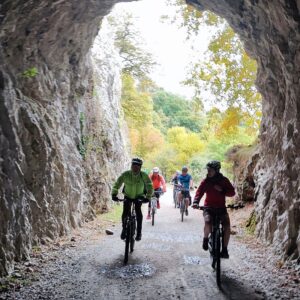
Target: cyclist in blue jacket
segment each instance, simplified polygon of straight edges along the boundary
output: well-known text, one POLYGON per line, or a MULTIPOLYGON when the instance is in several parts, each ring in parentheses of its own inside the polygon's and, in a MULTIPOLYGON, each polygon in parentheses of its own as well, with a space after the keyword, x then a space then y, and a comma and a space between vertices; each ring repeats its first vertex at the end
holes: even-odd
POLYGON ((185 199, 186 203, 186 209, 185 214, 188 215, 188 206, 189 206, 191 201, 190 190, 193 184, 192 177, 189 173, 188 175, 188 169, 185 165, 183 168, 182 166, 182 172, 178 177, 178 181, 181 185, 182 187, 181 192, 178 197, 179 201, 179 203, 185 199))

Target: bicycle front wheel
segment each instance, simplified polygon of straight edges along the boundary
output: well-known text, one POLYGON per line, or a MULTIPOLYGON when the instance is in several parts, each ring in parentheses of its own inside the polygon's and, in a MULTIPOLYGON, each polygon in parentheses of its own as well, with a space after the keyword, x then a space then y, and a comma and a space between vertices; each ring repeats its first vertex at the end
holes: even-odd
POLYGON ((126 229, 126 233, 125 246, 124 263, 125 264, 127 264, 128 260, 129 252, 129 248, 131 237, 130 230, 131 232, 129 224, 127 224, 126 229))
POLYGON ((134 220, 133 219, 131 224, 130 239, 130 252, 132 253, 134 251, 135 239, 136 225, 136 221, 134 220))
POLYGON ((215 238, 215 261, 216 281, 218 286, 222 285, 221 284, 221 260, 220 255, 221 249, 221 239, 220 232, 221 231, 217 230, 215 238))

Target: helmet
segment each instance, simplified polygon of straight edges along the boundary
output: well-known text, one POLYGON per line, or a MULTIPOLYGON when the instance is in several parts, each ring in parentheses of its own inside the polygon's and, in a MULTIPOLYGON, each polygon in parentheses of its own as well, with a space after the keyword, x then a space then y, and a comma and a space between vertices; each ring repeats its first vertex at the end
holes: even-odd
POLYGON ((143 162, 143 160, 137 157, 135 158, 133 158, 131 162, 133 164, 142 166, 143 162))
POLYGON ((188 170, 189 169, 185 166, 183 166, 182 169, 183 172, 187 172, 188 170))
POLYGON ((152 171, 154 172, 152 173, 159 173, 159 168, 158 167, 154 167, 152 171))
POLYGON ((178 175, 181 173, 178 169, 176 172, 177 176, 178 175))
POLYGON ((211 168, 215 170, 215 171, 219 171, 221 167, 221 163, 218 161, 212 160, 214 161, 211 161, 206 164, 206 168, 211 168))

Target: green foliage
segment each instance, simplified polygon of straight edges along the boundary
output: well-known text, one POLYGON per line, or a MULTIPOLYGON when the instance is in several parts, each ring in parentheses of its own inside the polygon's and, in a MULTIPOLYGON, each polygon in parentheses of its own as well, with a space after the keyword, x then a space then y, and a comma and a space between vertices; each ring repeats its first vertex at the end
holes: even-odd
POLYGON ((194 98, 190 100, 166 91, 156 86, 148 76, 154 64, 151 55, 144 49, 138 32, 134 27, 133 17, 129 15, 119 19, 112 19, 111 23, 116 27, 116 37, 115 42, 123 59, 122 92, 122 105, 126 121, 128 125, 133 154, 145 158, 145 168, 150 170, 155 166, 159 166, 165 176, 169 178, 184 165, 188 165, 195 182, 206 176, 205 164, 211 160, 219 160, 222 164, 222 171, 226 176, 231 177, 231 165, 226 160, 226 154, 231 147, 237 144, 246 145, 253 143, 257 135, 261 115, 260 96, 254 86, 256 74, 256 62, 248 57, 236 35, 224 20, 209 12, 199 12, 190 6, 183 4, 184 0, 169 0, 170 5, 176 5, 180 17, 172 21, 188 28, 188 34, 196 34, 201 26, 211 26, 215 33, 209 45, 205 60, 193 63, 185 84, 193 86, 196 91, 194 98), (213 97, 216 107, 205 113, 202 99, 206 100, 213 97))
POLYGON ((101 218, 103 221, 107 221, 115 223, 121 222, 120 221, 123 209, 123 206, 118 203, 116 203, 108 212, 101 214, 101 218))
POLYGON ((151 112, 153 111, 153 107, 152 100, 148 93, 140 92, 136 89, 134 78, 130 75, 126 73, 122 75, 122 94, 121 99, 122 107, 124 111, 126 119, 130 127, 141 128, 145 126, 145 124, 152 123, 152 116, 151 112))
POLYGON ((115 45, 119 51, 120 56, 123 62, 123 66, 122 71, 127 74, 138 80, 147 78, 149 80, 148 76, 156 64, 152 54, 146 50, 143 44, 143 40, 140 34, 135 25, 133 14, 126 13, 118 16, 112 16, 107 19, 114 30, 115 36, 115 45))
MULTIPOLYGON (((193 101, 189 101, 183 97, 167 92, 162 89, 158 89, 152 94, 154 107, 154 111, 161 116, 161 121, 165 129, 171 128, 177 126, 186 128, 194 132, 199 132, 201 128, 202 122, 203 105, 201 99, 197 98, 193 99, 193 101)), ((166 129, 162 132, 166 133, 166 129)))
POLYGON ((27 78, 34 78, 37 74, 38 76, 38 71, 36 67, 31 67, 33 68, 30 68, 26 70, 22 73, 22 77, 27 78))

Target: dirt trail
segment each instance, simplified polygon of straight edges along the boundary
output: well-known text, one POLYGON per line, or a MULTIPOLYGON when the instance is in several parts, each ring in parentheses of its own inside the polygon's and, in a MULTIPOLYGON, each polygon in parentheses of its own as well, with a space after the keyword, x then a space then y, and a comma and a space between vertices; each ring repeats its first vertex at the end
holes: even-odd
MULTIPOLYGON (((185 218, 183 224, 180 220, 179 210, 175 209, 172 204, 171 191, 163 196, 160 209, 157 215, 155 226, 151 226, 150 221, 144 221, 142 241, 137 243, 134 252, 130 256, 128 265, 123 267, 124 242, 120 240, 120 226, 113 228, 115 234, 97 239, 84 240, 76 243, 76 247, 60 251, 58 259, 48 264, 41 274, 40 280, 32 285, 10 295, 10 299, 110 299, 272 299, 276 298, 285 299, 297 299, 299 295, 294 289, 281 291, 277 281, 268 270, 268 266, 260 264, 265 255, 255 250, 249 252, 249 246, 241 243, 233 236, 229 249, 230 259, 222 261, 222 290, 216 286, 214 273, 211 268, 208 253, 202 250, 201 245, 203 224, 201 211, 189 209, 189 216, 185 218), (253 255, 263 255, 256 262, 253 255)), ((146 207, 144 207, 144 220, 146 213, 146 207)))

